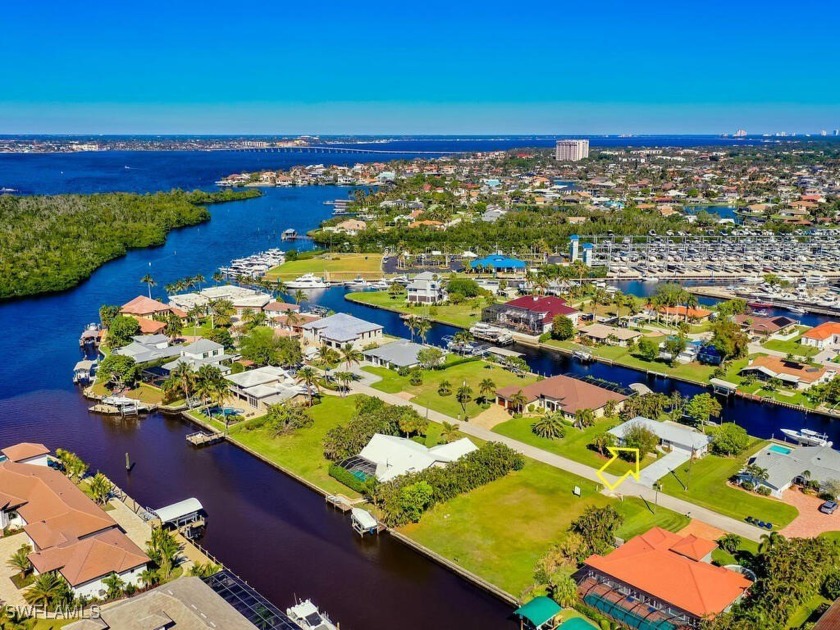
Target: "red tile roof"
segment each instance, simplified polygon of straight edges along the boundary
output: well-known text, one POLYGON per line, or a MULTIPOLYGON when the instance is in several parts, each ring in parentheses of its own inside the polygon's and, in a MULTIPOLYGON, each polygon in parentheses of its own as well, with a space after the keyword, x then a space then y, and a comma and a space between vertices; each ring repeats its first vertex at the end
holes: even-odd
POLYGON ((840 335, 840 322, 825 322, 805 332, 802 336, 805 338, 817 340, 824 340, 836 335, 840 335))
POLYGON ((533 312, 546 313, 542 321, 550 323, 556 315, 567 315, 579 312, 575 309, 568 306, 562 298, 551 296, 522 296, 506 303, 507 306, 512 306, 525 309, 533 312))
POLYGON ((17 462, 41 455, 47 455, 50 451, 45 445, 38 443, 31 443, 25 442, 19 444, 7 447, 0 451, 4 455, 12 462, 17 462))
POLYGON ((507 401, 521 391, 525 397, 527 405, 541 398, 547 398, 561 402, 563 411, 574 414, 578 409, 601 409, 610 399, 619 402, 625 400, 627 396, 595 385, 588 382, 563 375, 557 375, 523 387, 515 385, 497 389, 497 395, 507 401))
POLYGON ((714 548, 715 544, 692 536, 683 537, 660 528, 654 528, 645 533, 632 539, 606 556, 592 555, 584 562, 587 566, 682 610, 698 617, 713 616, 725 610, 751 586, 752 582, 742 575, 698 560, 697 556, 704 551, 714 548))
POLYGON ((144 317, 135 317, 139 324, 141 334, 156 334, 161 332, 166 327, 166 323, 154 320, 144 317))
POLYGON ((120 312, 127 315, 135 315, 142 316, 165 312, 170 312, 170 307, 156 300, 151 299, 145 296, 138 296, 122 306, 120 312))

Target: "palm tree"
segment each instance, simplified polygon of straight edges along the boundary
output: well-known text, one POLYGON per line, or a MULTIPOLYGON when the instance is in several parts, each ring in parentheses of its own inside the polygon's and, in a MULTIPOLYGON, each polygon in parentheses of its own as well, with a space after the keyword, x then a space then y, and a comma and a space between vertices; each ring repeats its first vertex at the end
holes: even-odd
POLYGON ((152 569, 147 567, 138 577, 145 587, 152 587, 158 583, 159 579, 157 572, 152 569))
POLYGON ((234 305, 230 300, 220 299, 211 301, 208 305, 212 318, 211 328, 215 328, 215 324, 217 323, 221 326, 228 326, 235 311, 234 305))
POLYGON ((528 401, 522 390, 520 390, 510 398, 508 402, 510 407, 516 411, 521 412, 525 409, 524 408, 528 401))
POLYGON ((467 418, 467 413, 466 406, 472 399, 473 392, 470 386, 464 382, 458 389, 456 395, 456 399, 462 407, 464 419, 465 421, 467 418))
POLYGON ((199 291, 201 290, 201 285, 204 281, 205 283, 205 278, 202 274, 198 274, 192 278, 197 283, 199 291))
POLYGON ((38 575, 30 587, 24 592, 24 597, 27 602, 33 605, 38 605, 46 607, 55 602, 66 593, 66 587, 63 578, 53 571, 49 571, 38 575))
POLYGON ((363 358, 363 354, 350 343, 346 343, 341 349, 342 360, 346 363, 348 370, 352 367, 352 364, 358 364, 363 358))
POLYGON ((594 411, 591 409, 578 409, 575 413, 575 424, 578 428, 583 429, 594 425, 596 419, 594 411))
POLYGON ((27 544, 22 544, 12 555, 7 561, 7 566, 13 569, 17 569, 20 575, 24 576, 31 570, 32 566, 28 556, 32 551, 32 547, 27 544))
POLYGON ((444 380, 440 382, 438 386, 437 393, 441 396, 447 396, 451 394, 451 384, 448 380, 444 379, 444 380))
POLYGON ((102 579, 102 583, 107 589, 107 599, 116 599, 123 595, 126 584, 114 571, 109 575, 102 579))
POLYGON ((402 320, 410 332, 410 339, 413 343, 414 336, 417 329, 417 325, 418 321, 416 316, 410 316, 402 320))
POLYGON ((306 385, 308 400, 308 406, 312 407, 313 401, 313 388, 317 390, 318 388, 315 371, 310 367, 306 366, 297 371, 297 378, 306 385))
POLYGON ((148 288, 148 295, 151 300, 151 290, 153 286, 156 286, 156 282, 150 274, 145 274, 140 280, 141 283, 147 284, 148 288))
POLYGON ((492 379, 488 378, 485 378, 480 381, 479 386, 479 392, 482 398, 482 400, 486 402, 488 398, 495 395, 496 385, 492 379))
POLYGON ((182 391, 189 407, 191 407, 190 399, 195 390, 196 380, 196 375, 191 366, 184 362, 179 362, 175 369, 170 372, 170 379, 172 379, 172 383, 182 391))
POLYGON ((532 425, 532 432, 540 437, 548 439, 556 439, 565 435, 565 425, 560 413, 550 413, 542 416, 532 425))
POLYGON ((306 300, 306 295, 303 290, 299 289, 294 292, 292 296, 295 303, 299 305, 306 300))
POLYGON ((440 434, 441 438, 447 443, 454 441, 458 436, 458 428, 455 424, 448 422, 444 421, 441 426, 441 430, 440 434))
POLYGON ((346 395, 349 390, 349 383, 354 380, 354 373, 347 371, 343 371, 334 373, 334 377, 341 385, 342 397, 346 395))
POLYGON ((759 553, 764 553, 768 552, 786 539, 778 531, 773 531, 767 534, 762 534, 760 538, 759 553))
POLYGON ((420 336, 422 343, 426 343, 426 337, 432 326, 430 320, 423 318, 417 321, 415 325, 417 333, 420 336))
POLYGON ((221 272, 221 271, 218 270, 213 273, 212 278, 214 282, 214 283, 219 284, 224 280, 224 276, 221 272))
POLYGON ((107 478, 101 472, 97 472, 97 474, 90 480, 89 489, 94 499, 98 504, 105 505, 109 499, 113 486, 107 478))
POLYGON ((615 439, 611 434, 604 432, 595 436, 590 444, 590 446, 602 456, 606 457, 608 453, 608 448, 614 445, 615 439))

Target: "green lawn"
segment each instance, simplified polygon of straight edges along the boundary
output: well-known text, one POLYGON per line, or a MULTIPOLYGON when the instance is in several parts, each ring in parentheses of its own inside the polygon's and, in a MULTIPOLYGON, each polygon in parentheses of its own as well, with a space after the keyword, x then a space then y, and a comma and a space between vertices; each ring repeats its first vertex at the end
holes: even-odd
MULTIPOLYGON (((163 400, 163 391, 145 383, 141 383, 135 387, 126 391, 122 395, 145 403, 156 404, 161 404, 163 400)), ((107 388, 104 382, 96 382, 91 388, 92 393, 99 396, 111 396, 112 392, 107 388)))
POLYGON ((382 255, 376 254, 342 253, 344 254, 326 254, 312 258, 287 262, 268 271, 265 277, 270 280, 292 280, 304 274, 310 273, 320 276, 325 276, 331 280, 351 280, 360 275, 367 279, 378 279, 382 277, 381 266, 382 255))
MULTIPOLYGON (((734 556, 721 548, 717 548, 712 553, 712 561, 722 566, 733 564, 738 564, 738 559, 734 556)), ((737 555, 742 554, 757 555, 759 543, 752 541, 748 539, 742 538, 737 555)))
MULTIPOLYGON (((770 339, 761 345, 766 349, 809 358, 819 353, 819 349, 811 346, 801 345, 800 340, 802 335, 800 334, 792 339, 786 340, 770 339)), ((801 333, 808 329, 808 327, 797 327, 801 333)))
POLYGON ((422 370, 423 380, 422 385, 416 386, 410 384, 408 376, 400 376, 396 371, 378 367, 365 367, 364 370, 383 378, 372 386, 381 391, 389 393, 408 392, 414 395, 413 402, 456 418, 463 410, 456 399, 456 391, 465 381, 472 390, 473 400, 467 404, 468 417, 474 417, 484 409, 474 400, 480 396, 479 383, 486 378, 492 380, 496 389, 511 385, 525 386, 536 381, 536 376, 518 376, 509 371, 487 362, 478 360, 436 370, 422 370), (453 393, 447 396, 440 396, 437 391, 440 384, 445 380, 449 381, 453 393))
MULTIPOLYGON (((543 438, 534 434, 531 427, 535 419, 531 417, 522 417, 509 420, 494 427, 493 432, 509 437, 547 451, 554 453, 595 468, 601 468, 611 457, 605 457, 587 447, 594 436, 618 425, 621 421, 617 419, 600 419, 594 426, 581 430, 568 425, 564 438, 554 439, 543 438)), ((610 473, 619 474, 631 469, 631 464, 620 459, 610 466, 610 473)), ((651 457, 647 457, 641 463, 642 468, 656 460, 651 457)))
POLYGON ((684 499, 742 521, 748 516, 771 522, 778 529, 790 523, 798 514, 797 509, 776 499, 767 498, 753 493, 729 486, 727 480, 741 470, 748 457, 767 445, 766 441, 756 439, 746 453, 736 458, 726 458, 713 455, 708 455, 690 464, 686 463, 670 474, 660 480, 664 492, 673 496, 684 499), (677 478, 689 486, 685 491, 677 478))
POLYGON ((386 291, 367 291, 346 294, 344 299, 403 313, 410 313, 444 323, 463 328, 468 328, 480 320, 484 302, 479 299, 469 300, 457 305, 447 304, 428 306, 409 307, 406 302, 405 294, 392 296, 386 291))
POLYGON ((347 421, 353 413, 356 400, 355 395, 344 398, 333 396, 324 396, 321 403, 312 407, 310 412, 314 419, 314 426, 299 430, 290 435, 275 437, 265 428, 248 430, 248 421, 231 429, 230 434, 231 439, 252 449, 284 468, 302 477, 328 492, 341 493, 353 497, 358 495, 328 475, 329 462, 323 457, 323 439, 328 430, 347 421))
POLYGON ((686 517, 661 508, 653 515, 638 498, 615 501, 595 492, 595 484, 553 467, 529 460, 524 469, 435 507, 423 516, 420 522, 401 528, 403 533, 512 594, 519 597, 531 584, 534 565, 548 548, 589 505, 602 506, 611 503, 626 519, 618 534, 626 539, 657 525, 673 531, 679 530, 689 522, 686 517), (582 497, 576 497, 571 493, 575 484, 582 489, 582 497))

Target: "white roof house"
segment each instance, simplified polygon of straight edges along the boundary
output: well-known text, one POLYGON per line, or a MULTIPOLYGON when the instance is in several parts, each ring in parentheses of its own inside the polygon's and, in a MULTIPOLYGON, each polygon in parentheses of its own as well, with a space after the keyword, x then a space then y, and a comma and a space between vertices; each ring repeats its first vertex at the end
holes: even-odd
POLYGON ((478 449, 467 437, 454 442, 429 448, 412 440, 395 436, 376 434, 358 455, 376 465, 376 479, 383 483, 403 474, 418 472, 433 466, 441 466, 456 460, 468 453, 478 449))
POLYGON ((376 348, 362 352, 366 359, 377 365, 388 367, 394 369, 416 367, 420 362, 417 356, 427 347, 420 344, 414 343, 407 340, 402 340, 384 344, 376 348))
POLYGON ((334 347, 341 347, 348 343, 363 346, 376 339, 381 338, 383 329, 381 325, 369 322, 344 313, 337 313, 328 317, 307 323, 303 327, 304 335, 308 340, 334 347))
POLYGON ((768 475, 767 480, 758 482, 769 488, 773 496, 781 497, 783 492, 794 482, 804 478, 804 473, 808 470, 808 478, 823 483, 833 480, 840 480, 840 453, 829 446, 787 446, 771 445, 761 450, 749 462, 765 469, 768 475))
POLYGON ((298 384, 292 376, 284 369, 272 366, 267 366, 235 374, 230 374, 225 377, 231 384, 230 389, 233 395, 246 402, 252 407, 259 409, 271 404, 281 403, 300 395, 306 394, 306 387, 298 384))
POLYGON ((712 438, 687 426, 671 422, 662 422, 638 416, 610 430, 609 433, 615 436, 621 444, 628 429, 633 425, 640 424, 652 432, 660 439, 660 443, 665 446, 685 451, 692 452, 697 456, 705 455, 712 438))
POLYGON ((133 341, 125 346, 114 351, 115 354, 127 356, 133 359, 139 364, 146 363, 172 357, 180 356, 181 352, 181 347, 177 346, 170 346, 168 337, 165 335, 140 335, 132 337, 133 341))

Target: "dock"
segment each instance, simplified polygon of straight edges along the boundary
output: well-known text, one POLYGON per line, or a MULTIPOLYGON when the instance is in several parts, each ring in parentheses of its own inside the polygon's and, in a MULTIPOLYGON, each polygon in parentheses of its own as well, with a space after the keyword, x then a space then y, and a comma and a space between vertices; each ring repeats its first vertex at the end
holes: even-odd
POLYGON ((209 432, 199 431, 187 435, 186 438, 188 442, 194 446, 199 447, 208 446, 222 441, 226 438, 221 432, 209 432))

